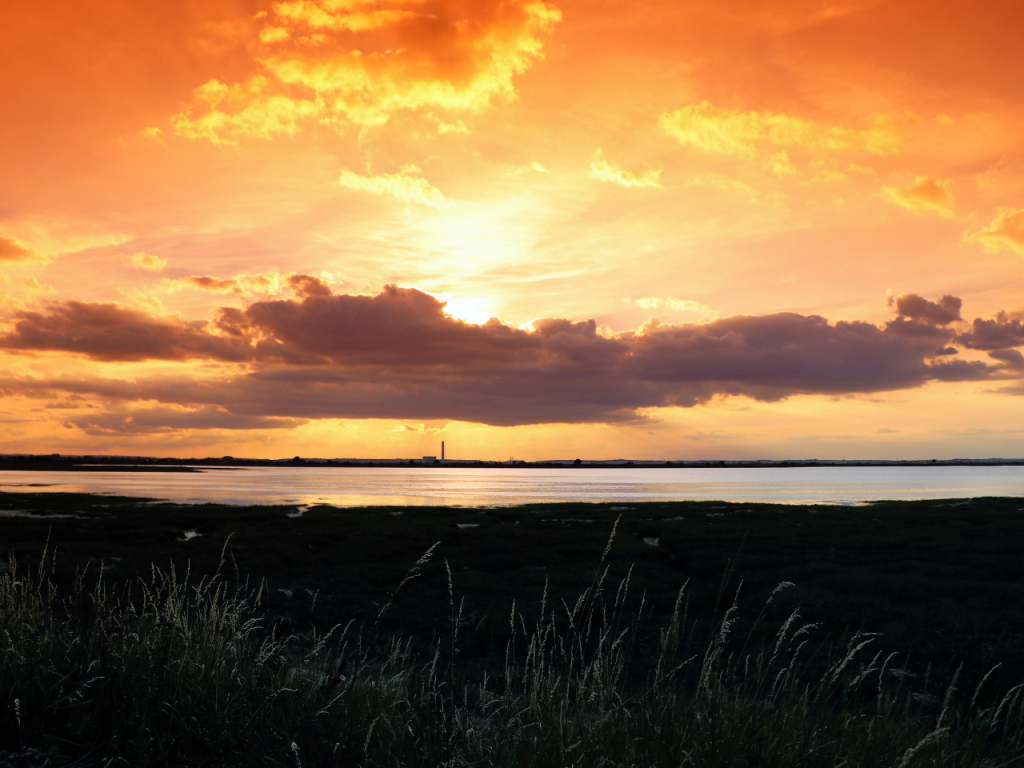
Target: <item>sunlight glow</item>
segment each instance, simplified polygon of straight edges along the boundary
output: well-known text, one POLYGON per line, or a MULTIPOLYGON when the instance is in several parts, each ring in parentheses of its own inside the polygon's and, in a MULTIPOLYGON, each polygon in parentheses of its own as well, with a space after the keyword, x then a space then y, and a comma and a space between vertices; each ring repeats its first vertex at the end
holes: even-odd
POLYGON ((487 297, 465 298, 455 299, 451 293, 445 292, 438 297, 446 303, 445 313, 454 318, 476 325, 484 324, 491 318, 496 316, 494 310, 494 302, 487 297))

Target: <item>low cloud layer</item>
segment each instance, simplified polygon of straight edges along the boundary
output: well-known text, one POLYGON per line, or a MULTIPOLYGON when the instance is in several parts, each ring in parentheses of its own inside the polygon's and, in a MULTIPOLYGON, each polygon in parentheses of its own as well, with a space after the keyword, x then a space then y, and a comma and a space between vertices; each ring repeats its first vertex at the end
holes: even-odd
MULTIPOLYGON (((210 361, 230 364, 231 374, 188 375, 124 381, 76 379, 44 380, 8 379, 0 383, 7 393, 51 397, 64 392, 114 402, 149 401, 191 409, 188 423, 203 422, 203 412, 224 429, 233 418, 260 419, 370 418, 449 419, 495 424, 635 421, 639 408, 698 405, 718 395, 742 395, 770 402, 801 394, 845 395, 911 388, 933 381, 985 380, 1016 366, 1016 358, 1005 352, 991 364, 956 360, 954 343, 985 350, 1007 350, 1024 341, 1020 320, 975 321, 972 331, 958 335, 960 300, 948 295, 933 302, 911 293, 894 300, 897 317, 883 328, 864 322, 829 322, 821 317, 788 313, 720 318, 706 323, 663 323, 653 319, 634 331, 610 335, 599 333, 594 321, 538 320, 529 331, 494 320, 475 326, 447 315, 444 302, 420 290, 389 286, 376 295, 336 295, 318 278, 295 274, 290 279, 297 298, 256 301, 245 308, 221 308, 210 322, 192 322, 107 304, 55 303, 45 312, 19 312, 0 347, 30 353, 73 353, 101 361, 210 361)), ((127 429, 140 423, 113 417, 88 420, 91 429, 127 429)))

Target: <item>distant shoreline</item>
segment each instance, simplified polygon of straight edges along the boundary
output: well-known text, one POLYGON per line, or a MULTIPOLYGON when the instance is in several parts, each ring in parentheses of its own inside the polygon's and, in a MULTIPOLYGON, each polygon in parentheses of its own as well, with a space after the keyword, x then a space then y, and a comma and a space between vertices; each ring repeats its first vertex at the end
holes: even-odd
POLYGON ((917 466, 928 467, 980 466, 1024 466, 1024 459, 863 460, 692 460, 681 461, 661 460, 565 460, 531 461, 440 460, 429 457, 418 459, 304 459, 297 457, 291 459, 199 458, 165 458, 134 456, 85 455, 81 456, 8 454, 0 456, 0 471, 153 472, 200 472, 210 469, 236 469, 254 467, 315 468, 420 468, 427 469, 444 467, 465 468, 566 469, 624 469, 679 468, 715 469, 728 468, 777 468, 917 466))

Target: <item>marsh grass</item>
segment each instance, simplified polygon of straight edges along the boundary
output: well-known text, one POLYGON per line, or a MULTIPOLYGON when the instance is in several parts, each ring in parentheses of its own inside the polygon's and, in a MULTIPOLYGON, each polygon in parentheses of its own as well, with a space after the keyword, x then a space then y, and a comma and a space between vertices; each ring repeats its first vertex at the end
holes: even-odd
MULTIPOLYGON (((956 677, 941 689, 915 688, 895 657, 872 653, 873 636, 860 633, 832 645, 794 611, 768 643, 752 639, 784 582, 745 631, 740 627, 739 591, 707 637, 688 616, 685 585, 666 624, 653 629, 644 625, 644 597, 630 601, 630 575, 608 587, 607 547, 590 585, 572 604, 544 593, 539 613, 529 618, 512 607, 501 671, 470 680, 458 658, 462 613, 448 567, 448 631, 432 639, 429 654, 415 654, 410 640, 385 635, 380 621, 395 605, 389 601, 369 627, 339 626, 323 634, 285 635, 264 619, 265 586, 228 581, 220 571, 208 579, 156 568, 132 584, 110 585, 100 573, 80 572, 67 591, 54 586, 52 557, 27 573, 12 559, 0 582, 0 750, 10 765, 455 766, 993 766, 1014 764, 1023 757, 1024 713, 1021 685, 997 693, 998 669, 973 690, 958 691, 956 677)), ((398 591, 416 578, 432 547, 402 581, 398 591)))

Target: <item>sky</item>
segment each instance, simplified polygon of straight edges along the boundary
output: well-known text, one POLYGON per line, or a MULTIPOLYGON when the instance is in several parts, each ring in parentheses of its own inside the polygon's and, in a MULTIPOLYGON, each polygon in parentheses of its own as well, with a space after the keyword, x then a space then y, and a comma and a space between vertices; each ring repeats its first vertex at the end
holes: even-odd
POLYGON ((1024 456, 1024 56, 1017 55, 1024 5, 1011 1, 895 0, 205 0, 42 0, 6 7, 0 48, 0 452, 193 456, 406 458, 440 453, 458 459, 984 458, 1024 456))

